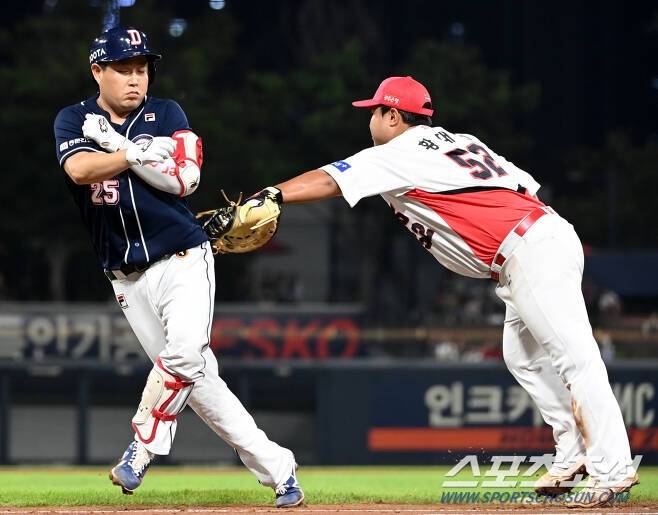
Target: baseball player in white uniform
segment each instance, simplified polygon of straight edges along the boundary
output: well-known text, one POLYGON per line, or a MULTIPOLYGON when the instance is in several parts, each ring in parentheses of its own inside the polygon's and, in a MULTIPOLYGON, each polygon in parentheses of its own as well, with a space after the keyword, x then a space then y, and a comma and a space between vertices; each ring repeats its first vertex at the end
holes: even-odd
POLYGON ((572 479, 585 468, 590 477, 579 506, 590 507, 604 504, 611 494, 625 491, 638 482, 620 409, 615 398, 589 322, 581 290, 583 249, 573 226, 535 196, 540 186, 530 175, 496 153, 472 135, 456 134, 441 127, 432 127, 433 108, 427 88, 410 77, 391 77, 382 82, 372 99, 354 102, 353 106, 371 109, 370 131, 375 145, 347 158, 300 175, 269 190, 282 202, 305 202, 342 195, 352 207, 365 197, 379 195, 389 204, 396 217, 441 264, 460 275, 497 281, 496 293, 507 305, 503 339, 504 359, 510 371, 536 403, 545 421, 552 427, 557 450, 553 466, 537 485, 538 493, 557 494, 572 489, 559 481, 572 479))

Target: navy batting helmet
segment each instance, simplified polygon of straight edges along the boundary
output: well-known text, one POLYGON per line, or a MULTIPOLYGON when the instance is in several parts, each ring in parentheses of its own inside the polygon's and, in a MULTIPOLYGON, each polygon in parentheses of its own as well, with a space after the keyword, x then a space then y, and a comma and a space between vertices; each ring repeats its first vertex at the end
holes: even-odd
POLYGON ((156 68, 155 62, 161 58, 161 55, 155 53, 150 50, 147 37, 145 33, 131 27, 115 27, 103 33, 92 41, 90 49, 89 58, 90 64, 115 62, 138 56, 144 56, 147 58, 149 67, 149 84, 154 81, 156 68))

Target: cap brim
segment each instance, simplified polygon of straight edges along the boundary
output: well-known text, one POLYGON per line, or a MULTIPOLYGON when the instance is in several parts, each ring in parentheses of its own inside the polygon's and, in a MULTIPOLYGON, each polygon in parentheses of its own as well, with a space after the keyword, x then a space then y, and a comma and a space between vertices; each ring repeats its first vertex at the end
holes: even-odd
MULTIPOLYGON (((353 106, 361 108, 370 108, 380 106, 380 105, 394 107, 399 110, 401 109, 399 106, 391 105, 385 102, 380 101, 373 99, 366 100, 356 101, 352 102, 353 106)), ((433 115, 433 109, 423 108, 417 109, 419 110, 407 111, 409 112, 422 115, 431 116, 433 115)))
POLYGON ((363 100, 351 102, 354 107, 365 108, 374 107, 380 105, 381 105, 381 103, 373 99, 369 99, 367 100, 363 100))

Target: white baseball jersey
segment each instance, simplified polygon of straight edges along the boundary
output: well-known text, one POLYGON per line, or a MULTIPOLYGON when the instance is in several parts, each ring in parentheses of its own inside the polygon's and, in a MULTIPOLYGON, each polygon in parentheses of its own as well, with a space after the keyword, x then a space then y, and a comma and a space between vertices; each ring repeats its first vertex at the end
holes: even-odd
POLYGON ((473 135, 454 134, 440 127, 417 126, 409 129, 386 144, 366 149, 348 158, 322 167, 338 184, 344 197, 352 207, 362 198, 379 194, 394 209, 395 215, 439 262, 449 269, 462 275, 479 278, 489 278, 491 264, 503 240, 526 215, 543 204, 534 197, 540 185, 527 173, 491 150, 473 135))

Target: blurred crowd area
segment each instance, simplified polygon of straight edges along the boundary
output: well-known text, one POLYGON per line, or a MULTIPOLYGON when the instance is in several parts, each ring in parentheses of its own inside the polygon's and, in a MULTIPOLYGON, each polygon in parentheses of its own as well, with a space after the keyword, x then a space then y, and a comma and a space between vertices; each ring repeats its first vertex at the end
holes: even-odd
MULTIPOLYGON (((505 306, 495 293, 495 284, 489 281, 480 281, 445 273, 439 282, 433 302, 416 314, 417 327, 436 328, 427 334, 421 333, 416 346, 379 343, 370 347, 371 354, 383 356, 406 356, 410 357, 427 356, 442 362, 472 362, 499 361, 503 359, 501 333, 500 329, 505 319, 505 306)), ((629 298, 625 301, 619 294, 596 283, 591 277, 585 276, 583 283, 583 294, 596 340, 604 360, 608 363, 618 359, 655 357, 658 352, 658 311, 655 300, 629 298)))
MULTIPOLYGON (((446 362, 502 361, 502 327, 505 317, 505 306, 495 293, 495 282, 461 277, 441 267, 394 223, 389 234, 385 224, 381 236, 395 249, 384 259, 376 259, 377 245, 357 248, 346 233, 341 233, 341 244, 352 248, 353 255, 339 252, 341 259, 320 261, 312 264, 305 258, 298 260, 293 254, 267 251, 249 256, 217 256, 216 261, 218 307, 238 305, 255 316, 272 308, 292 312, 311 304, 321 311, 325 305, 359 305, 358 325, 363 329, 361 338, 363 354, 372 357, 413 358, 421 357, 446 362), (227 285, 235 285, 236 291, 229 290, 227 285)), ((608 362, 619 359, 655 357, 658 350, 658 298, 619 294, 586 273, 581 287, 594 333, 604 359, 608 362)), ((83 254, 65 274, 68 301, 64 303, 73 307, 80 302, 106 303, 108 313, 115 309, 116 301, 105 277, 95 265, 92 255, 83 254)), ((7 276, 0 271, 0 301, 16 304, 7 287, 7 276)), ((21 276, 33 292, 45 287, 38 274, 21 276)), ((26 300, 45 302, 36 296, 26 300)), ((286 246, 284 237, 279 247, 286 246)), ((47 277, 47 268, 40 277, 47 277)))

